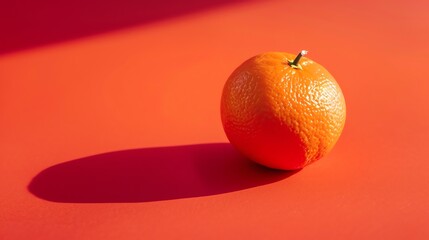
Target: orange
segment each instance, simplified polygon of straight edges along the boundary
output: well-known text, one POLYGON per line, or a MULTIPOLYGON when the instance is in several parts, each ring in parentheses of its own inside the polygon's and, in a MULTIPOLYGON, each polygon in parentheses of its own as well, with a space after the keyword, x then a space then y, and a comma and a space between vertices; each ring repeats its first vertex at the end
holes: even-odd
POLYGON ((346 117, 346 110, 345 99, 339 86, 331 74, 323 67, 317 63, 304 57, 306 50, 297 55, 280 52, 268 52, 253 57, 241 64, 230 76, 224 86, 221 101, 221 118, 225 132, 230 142, 241 152, 252 160, 271 168, 288 170, 299 169, 323 157, 332 149, 339 138, 344 126, 346 117))

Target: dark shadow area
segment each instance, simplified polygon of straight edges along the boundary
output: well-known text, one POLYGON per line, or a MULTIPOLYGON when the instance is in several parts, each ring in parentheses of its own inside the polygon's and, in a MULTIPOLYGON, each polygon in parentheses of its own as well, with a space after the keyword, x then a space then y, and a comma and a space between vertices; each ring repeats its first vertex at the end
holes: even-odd
POLYGON ((284 171, 269 169, 254 163, 241 156, 230 144, 221 143, 207 144, 167 147, 128 150, 106 153, 82 158, 62 163, 48 168, 39 173, 31 182, 28 187, 29 191, 38 197, 49 201, 79 203, 136 202, 145 202, 205 196, 231 192, 254 187, 278 181, 294 174, 297 171, 284 171))
POLYGON ((32 0, 20 0, 16 1, 0 1, 0 54, 77 38, 140 24, 144 24, 185 14, 233 3, 242 2, 252 0, 137 0, 40 0, 36 1, 32 0))

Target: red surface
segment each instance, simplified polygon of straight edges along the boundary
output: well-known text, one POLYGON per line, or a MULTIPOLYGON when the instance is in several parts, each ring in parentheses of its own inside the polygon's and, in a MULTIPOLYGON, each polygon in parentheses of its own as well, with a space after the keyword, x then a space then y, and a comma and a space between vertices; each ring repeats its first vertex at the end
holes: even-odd
POLYGON ((95 12, 97 1, 91 1, 87 8, 83 0, 70 8, 63 5, 54 7, 47 0, 38 5, 15 5, 10 0, 2 10, 1 21, 0 90, 0 239, 429 239, 429 147, 428 66, 429 18, 427 1, 238 1, 234 3, 219 1, 196 7, 196 1, 186 1, 184 9, 170 0, 172 14, 154 4, 151 17, 140 17, 137 9, 146 7, 130 1, 109 4, 95 12), (275 172, 256 166, 242 158, 227 142, 220 123, 219 104, 222 85, 233 69, 250 56, 266 51, 297 52, 303 48, 310 50, 309 57, 326 67, 335 77, 344 92, 347 105, 347 121, 342 137, 330 155, 298 172, 275 172))

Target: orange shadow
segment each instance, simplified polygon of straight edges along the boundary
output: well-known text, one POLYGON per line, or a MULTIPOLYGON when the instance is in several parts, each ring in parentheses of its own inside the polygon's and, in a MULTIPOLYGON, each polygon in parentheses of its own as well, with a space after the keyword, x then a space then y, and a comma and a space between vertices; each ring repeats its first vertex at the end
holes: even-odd
POLYGON ((126 202, 145 202, 206 196, 236 191, 271 183, 291 176, 298 171, 281 171, 265 168, 246 159, 234 150, 230 144, 222 143, 206 144, 126 150, 101 154, 82 158, 59 164, 48 168, 39 173, 31 182, 28 187, 29 191, 38 197, 49 201, 60 202, 87 203, 126 202))

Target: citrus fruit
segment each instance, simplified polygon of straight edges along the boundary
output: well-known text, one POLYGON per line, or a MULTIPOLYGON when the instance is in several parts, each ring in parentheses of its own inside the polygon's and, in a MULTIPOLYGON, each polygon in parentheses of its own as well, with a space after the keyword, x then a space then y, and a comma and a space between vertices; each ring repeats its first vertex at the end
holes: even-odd
POLYGON ((329 72, 319 64, 303 56, 308 52, 304 50, 297 55, 281 52, 271 52, 260 54, 249 59, 240 65, 230 76, 224 86, 221 101, 221 117, 224 130, 231 144, 250 159, 271 168, 287 170, 299 169, 323 157, 332 149, 339 138, 344 126, 346 117, 346 107, 344 97, 338 84, 329 72))

